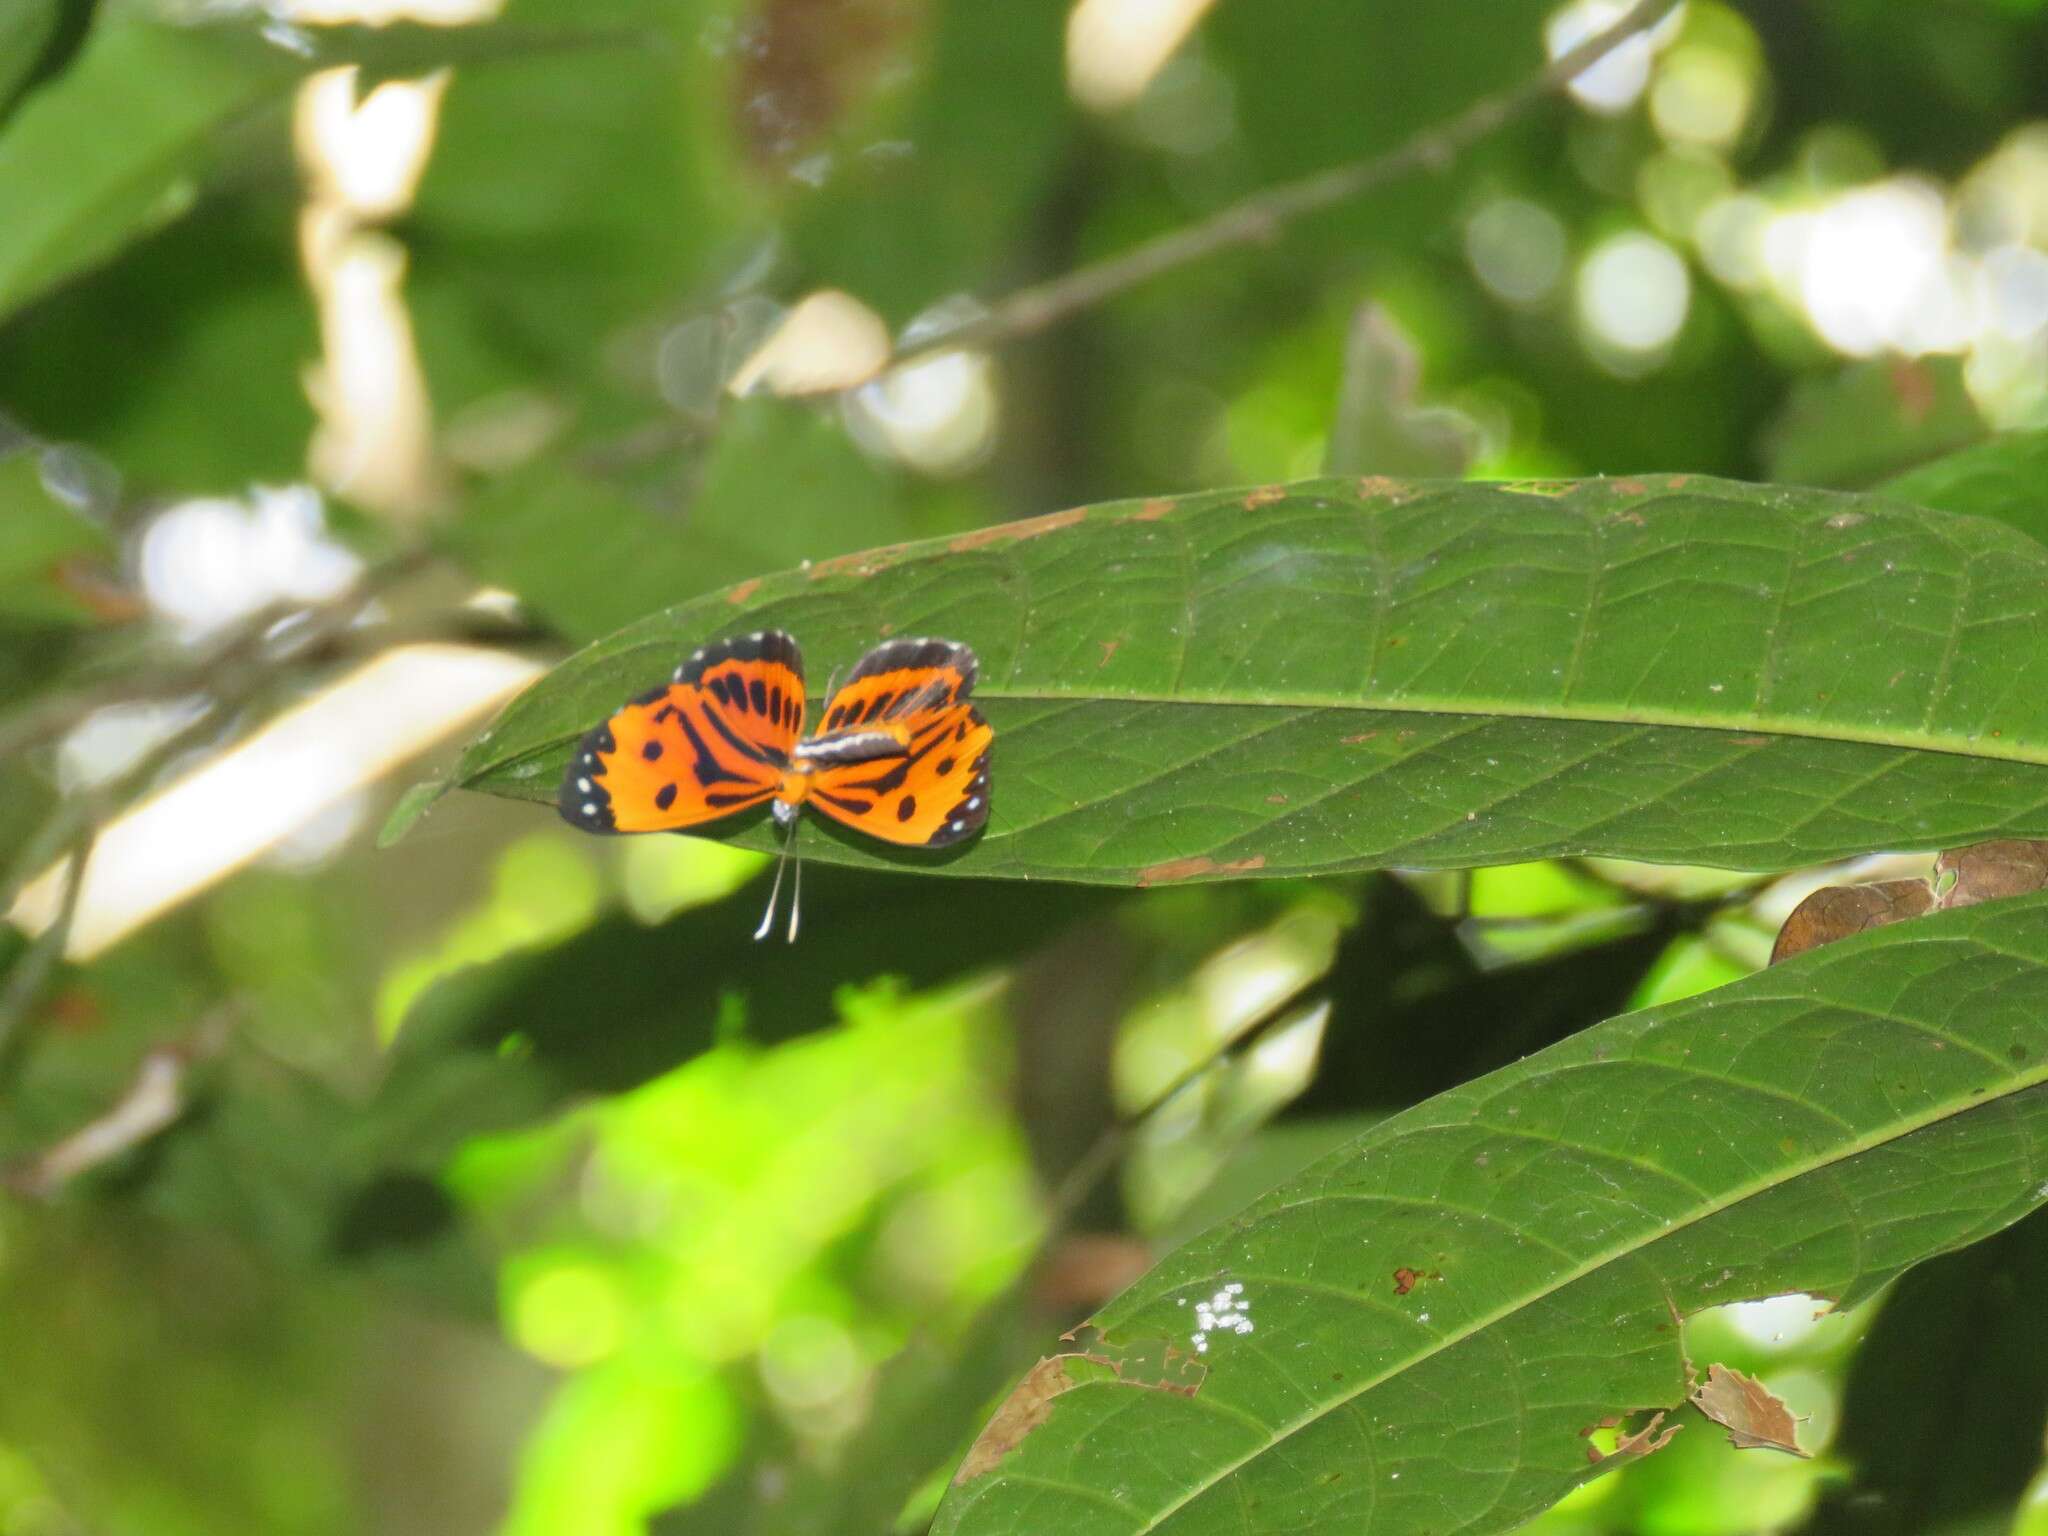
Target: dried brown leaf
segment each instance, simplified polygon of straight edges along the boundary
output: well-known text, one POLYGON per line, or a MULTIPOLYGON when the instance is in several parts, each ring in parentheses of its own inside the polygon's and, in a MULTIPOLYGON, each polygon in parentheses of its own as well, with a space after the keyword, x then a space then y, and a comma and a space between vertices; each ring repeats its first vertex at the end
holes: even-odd
POLYGON ((1803 1458, 1809 1455, 1796 1444, 1797 1421, 1784 1403, 1753 1377, 1717 1363, 1710 1366, 1707 1380, 1694 1388, 1689 1398, 1704 1415, 1726 1428, 1731 1444, 1741 1449, 1772 1449, 1803 1458))
POLYGON ((1993 899, 2034 893, 2048 886, 2048 842, 2007 838, 1942 853, 1936 861, 1937 888, 1942 892, 1937 904, 1944 909, 1958 908, 1993 899))
POLYGON ((1924 881, 1908 879, 1853 886, 1829 886, 1813 892, 1790 913, 1781 929, 1769 960, 1774 963, 1859 932, 1922 915, 1935 907, 1934 890, 1924 881))

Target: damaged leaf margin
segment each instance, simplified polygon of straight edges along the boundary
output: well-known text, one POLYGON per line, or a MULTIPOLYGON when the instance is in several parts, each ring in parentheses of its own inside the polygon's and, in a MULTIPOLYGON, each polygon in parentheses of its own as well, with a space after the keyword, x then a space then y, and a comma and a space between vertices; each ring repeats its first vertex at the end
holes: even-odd
POLYGON ((1206 1366, 1191 1353, 1161 1335, 1114 1342, 1098 1328, 1085 1327, 1062 1334, 1062 1341, 1074 1347, 1040 1359, 1010 1393, 971 1446, 953 1480, 957 1487, 996 1470, 1050 1416, 1053 1400, 1082 1385, 1097 1384, 1194 1396, 1206 1375, 1206 1366))

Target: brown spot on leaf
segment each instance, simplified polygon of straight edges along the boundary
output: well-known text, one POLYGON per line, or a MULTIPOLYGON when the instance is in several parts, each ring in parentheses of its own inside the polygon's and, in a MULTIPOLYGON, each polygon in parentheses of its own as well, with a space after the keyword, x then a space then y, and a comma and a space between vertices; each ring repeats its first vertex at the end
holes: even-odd
POLYGON ((1084 520, 1088 515, 1088 508, 1069 509, 1037 517, 993 525, 957 536, 949 542, 948 549, 958 554, 980 548, 993 543, 1033 538, 1071 526, 1084 520))
POLYGON ((1114 639, 1099 643, 1102 652, 1098 665, 1098 670, 1108 664, 1122 643, 1120 639, 1114 639))
POLYGON ((1624 508, 1613 513, 1609 520, 1613 522, 1627 523, 1632 526, 1640 528, 1647 526, 1647 521, 1641 513, 1633 509, 1624 508))
POLYGON ((1284 487, 1277 485, 1268 485, 1255 490, 1244 497, 1241 504, 1245 510, 1255 510, 1282 500, 1286 494, 1284 487))
POLYGON ((1202 877, 1250 872, 1263 868, 1266 862, 1264 856, 1253 856, 1242 860, 1220 863, 1206 856, 1194 856, 1160 863, 1140 871, 1137 884, 1141 887, 1202 877))
POLYGON ((1666 488, 1672 490, 1680 490, 1690 483, 1691 476, 1681 474, 1668 477, 1666 481, 1666 488))
POLYGON ((1623 494, 1638 495, 1647 493, 1649 488, 1643 480, 1631 477, 1610 479, 1607 483, 1608 489, 1623 494))
POLYGON ((898 543, 816 561, 807 567, 807 576, 813 581, 836 575, 851 575, 865 578, 891 566, 910 546, 906 543, 898 543))
POLYGON ((1283 793, 1273 793, 1265 797, 1268 804, 1281 805, 1289 804, 1289 797, 1283 793))
POLYGON ((1748 735, 1733 738, 1735 744, 1745 746, 1765 746, 1770 744, 1771 738, 1766 736, 1758 735, 1748 735))
POLYGON ((1375 730, 1350 735, 1340 738, 1341 744, 1358 744, 1375 738, 1380 733, 1375 730))
POLYGON ((1796 1420, 1784 1403, 1755 1379, 1717 1363, 1710 1366, 1707 1380, 1694 1388, 1689 1398, 1705 1416, 1727 1429, 1731 1443, 1738 1449, 1772 1449, 1803 1458, 1809 1455, 1796 1444, 1796 1420))
POLYGON ((1564 496, 1576 488, 1575 482, 1568 480, 1524 480, 1518 481, 1502 482, 1498 488, 1512 493, 1551 497, 1564 496))
POLYGON ((1357 493, 1363 497, 1392 499, 1397 501, 1406 499, 1408 489, 1400 482, 1381 474, 1361 477, 1356 484, 1357 493))
POLYGON ((730 589, 727 595, 728 602, 735 606, 743 605, 748 601, 761 584, 760 578, 751 578, 739 583, 730 589))
POLYGON ((1398 1296, 1407 1296, 1423 1277, 1420 1271, 1403 1265, 1393 1271, 1394 1294, 1398 1296))
POLYGON ((1139 521, 1153 521, 1162 518, 1174 510, 1176 502, 1170 498, 1157 497, 1148 499, 1135 511, 1129 514, 1129 519, 1139 521))
POLYGON ((1073 1348, 1040 1359, 1007 1397, 970 1448, 952 1482, 957 1486, 992 1472, 1050 1417, 1055 1399, 1078 1386, 1096 1383, 1194 1397, 1206 1375, 1206 1368, 1195 1356, 1162 1338, 1115 1342, 1091 1327, 1061 1336, 1073 1348))
POLYGON ((1782 926, 1771 953, 1771 964, 1854 934, 1924 914, 1934 906, 1934 892, 1924 881, 1907 879, 1856 886, 1830 886, 1813 892, 1794 909, 1782 926))

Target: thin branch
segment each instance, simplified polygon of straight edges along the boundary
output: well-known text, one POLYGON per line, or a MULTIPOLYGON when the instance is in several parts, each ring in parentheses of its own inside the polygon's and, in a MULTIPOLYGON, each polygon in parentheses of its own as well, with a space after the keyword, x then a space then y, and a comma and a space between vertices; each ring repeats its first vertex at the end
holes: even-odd
POLYGON ((370 567, 347 591, 315 604, 272 604, 233 626, 225 635, 192 655, 153 669, 137 671, 47 699, 0 722, 0 758, 11 757, 61 736, 98 709, 135 700, 171 698, 202 691, 218 692, 224 684, 254 689, 282 651, 297 655, 336 638, 357 621, 364 609, 393 584, 423 567, 432 557, 429 550, 413 547, 370 567))
POLYGON ((1270 242, 1294 219, 1341 204, 1383 184, 1414 173, 1446 171, 1461 152, 1533 108, 1624 43, 1656 26, 1675 6, 1678 0, 1641 0, 1613 26, 1575 46, 1522 84, 1477 102, 1449 120, 1422 131, 1387 153, 1342 165, 1258 192, 1203 220, 1145 241, 1126 251, 1018 291, 975 318, 926 338, 898 353, 892 367, 939 351, 991 346, 1037 332, 1165 274, 1230 248, 1270 242))
POLYGON ((31 941, 6 976, 4 988, 0 988, 0 1077, 4 1077, 14 1040, 23 1022, 32 1015, 40 1002, 47 983, 63 953, 75 921, 95 833, 90 825, 73 828, 57 909, 48 927, 31 941))
POLYGON ((206 1019, 187 1041, 157 1045, 145 1053, 126 1089, 109 1109, 26 1161, 0 1172, 0 1186, 26 1198, 47 1199, 76 1177, 143 1144, 174 1124, 187 1108, 186 1079, 192 1066, 219 1053, 226 1042, 230 1024, 224 1012, 206 1019))

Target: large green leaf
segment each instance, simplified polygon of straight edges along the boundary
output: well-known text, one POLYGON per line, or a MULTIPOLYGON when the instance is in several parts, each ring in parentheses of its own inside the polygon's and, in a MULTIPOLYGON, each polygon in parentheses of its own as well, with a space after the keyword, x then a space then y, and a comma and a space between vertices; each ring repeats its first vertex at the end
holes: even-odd
POLYGON ((1497 1532, 1532 1515, 1590 1474, 1587 1436, 1610 1416, 1677 1406, 1687 1387, 1677 1319, 1709 1305, 1794 1291, 1851 1305, 1908 1265, 1999 1231, 2048 1197, 2048 898, 1977 906, 1857 938, 1679 1004, 1622 1017, 1395 1117, 1179 1251, 1096 1318, 1107 1359, 1165 1361, 1182 1391, 1145 1390, 1136 1378, 1084 1380, 1012 1426, 1025 1431, 993 1467, 955 1487, 934 1529, 942 1534, 1199 1532, 1497 1532), (1228 1323, 1194 1339, 1219 1292, 1228 1323))
POLYGON ((2048 542, 2048 469, 2048 431, 2037 430, 2003 435, 1919 466, 1884 483, 1884 494, 1922 506, 1994 518, 2008 523, 2040 541, 2048 542))
MULTIPOLYGON (((1084 509, 952 539, 875 551, 752 582, 653 616, 581 652, 516 700, 464 757, 458 783, 520 798, 550 799, 573 740, 712 636, 776 623, 797 633, 819 675, 885 635, 930 632, 971 642, 983 658, 979 696, 996 728, 993 817, 986 836, 945 859, 872 849, 835 831, 807 839, 814 854, 844 862, 895 860, 975 874, 1116 882, 1501 862, 1577 851, 1761 869, 1865 851, 2048 832, 2048 638, 2031 617, 2048 580, 2048 552, 2006 527, 1860 496, 1675 477, 1514 486, 1332 481, 1084 509)), ((772 833, 756 823, 738 840, 765 847, 772 833)))

